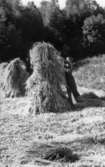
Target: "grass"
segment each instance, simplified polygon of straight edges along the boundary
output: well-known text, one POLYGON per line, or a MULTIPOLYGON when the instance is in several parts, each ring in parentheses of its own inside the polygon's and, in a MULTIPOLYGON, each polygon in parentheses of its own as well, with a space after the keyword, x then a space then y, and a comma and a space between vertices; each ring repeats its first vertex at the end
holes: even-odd
POLYGON ((45 167, 43 166, 52 167, 87 167, 96 166, 98 167, 105 166, 105 108, 103 104, 105 99, 100 97, 105 95, 104 91, 104 87, 100 90, 101 81, 100 83, 95 82, 93 87, 93 74, 100 81, 101 76, 100 67, 102 71, 102 77, 104 74, 104 56, 97 58, 90 58, 85 61, 74 73, 77 82, 79 86, 79 90, 81 94, 88 93, 91 89, 95 94, 101 96, 96 100, 86 96, 84 104, 78 104, 76 110, 72 112, 66 110, 65 113, 48 113, 37 115, 33 113, 29 113, 28 111, 32 102, 32 98, 27 98, 1 99, 0 102, 0 167, 45 167), (74 162, 62 162, 57 159, 54 161, 48 159, 44 159, 46 153, 53 149, 58 147, 70 149, 72 153, 77 155, 80 158, 74 162), (89 74, 86 81, 85 78, 85 72, 89 74), (79 105, 83 106, 77 110, 79 105), (96 70, 91 71, 94 67, 96 70), (94 66, 96 62, 96 68, 94 66), (98 103, 100 105, 94 105, 98 103))
POLYGON ((60 166, 64 167, 69 166, 82 166, 82 164, 89 166, 90 162, 92 165, 101 163, 104 164, 105 156, 104 157, 105 151, 104 143, 105 139, 105 133, 104 129, 105 127, 105 123, 104 119, 105 115, 104 108, 89 108, 91 109, 84 110, 80 112, 70 113, 70 112, 62 114, 42 114, 37 116, 33 118, 25 116, 25 117, 10 113, 1 113, 0 122, 0 139, 1 143, 0 147, 1 155, 0 159, 2 164, 8 164, 15 167, 16 165, 20 166, 27 165, 35 164, 41 166, 47 165, 52 166, 57 165, 55 166, 60 166), (58 162, 48 161, 43 161, 43 154, 53 147, 66 147, 72 150, 74 154, 76 153, 80 158, 79 162, 70 163, 66 163, 68 164, 58 162))

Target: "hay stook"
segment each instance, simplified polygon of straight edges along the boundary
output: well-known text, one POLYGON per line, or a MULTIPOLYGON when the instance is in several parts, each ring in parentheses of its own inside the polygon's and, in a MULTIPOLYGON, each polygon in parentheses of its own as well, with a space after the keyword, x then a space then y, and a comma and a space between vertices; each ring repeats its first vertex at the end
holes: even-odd
POLYGON ((1 77, 0 82, 0 92, 2 97, 15 97, 24 96, 25 94, 25 83, 28 77, 29 76, 27 70, 26 72, 26 67, 24 63, 20 58, 17 58, 11 61, 9 62, 11 63, 1 63, 0 66, 0 73, 1 77))
POLYGON ((43 42, 44 43, 38 42, 40 43, 35 43, 30 51, 30 61, 33 71, 32 75, 29 77, 26 84, 26 88, 28 96, 33 96, 33 100, 32 111, 33 109, 36 113, 49 112, 62 112, 71 108, 66 97, 61 88, 61 83, 64 79, 64 75, 62 66, 59 60, 61 59, 58 52, 51 44, 43 42))

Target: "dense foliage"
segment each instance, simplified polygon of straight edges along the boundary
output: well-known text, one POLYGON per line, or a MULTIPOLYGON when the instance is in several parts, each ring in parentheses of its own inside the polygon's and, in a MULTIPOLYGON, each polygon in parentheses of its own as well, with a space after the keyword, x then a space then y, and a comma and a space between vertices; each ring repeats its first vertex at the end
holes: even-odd
MULTIPOLYGON (((65 8, 62 10, 60 9, 58 4, 56 0, 54 1, 52 0, 51 2, 47 2, 47 6, 49 4, 49 8, 48 6, 42 10, 40 10, 43 17, 43 21, 46 27, 48 33, 45 36, 45 40, 47 40, 51 42, 58 50, 62 51, 62 56, 68 56, 66 55, 72 56, 74 60, 78 60, 79 59, 84 58, 87 56, 91 56, 95 54, 104 53, 105 51, 104 46, 105 36, 105 32, 104 28, 105 24, 104 22, 105 16, 105 10, 101 7, 97 3, 96 1, 88 0, 67 0, 65 8), (64 49, 68 47, 70 49, 64 49), (53 8, 50 7, 53 6, 53 8)), ((44 8, 46 2, 42 2, 41 9, 42 9, 44 3, 44 8)))
POLYGON ((39 10, 35 7, 33 3, 31 3, 27 6, 26 7, 22 6, 20 2, 17 0, 1 0, 0 3, 0 61, 8 61, 16 57, 20 57, 26 61, 26 56, 28 52, 27 52, 32 44, 33 42, 42 40, 43 32, 43 25, 41 16, 39 10))
POLYGON ((39 41, 46 41, 52 43, 57 49, 61 51, 63 57, 68 55, 72 56, 75 61, 81 58, 92 55, 101 53, 105 53, 105 49, 104 45, 105 41, 105 10, 96 3, 96 1, 90 0, 67 0, 66 5, 64 9, 60 9, 59 5, 57 0, 51 0, 51 2, 45 1, 42 2, 39 8, 36 7, 33 2, 27 4, 27 6, 23 6, 20 0, 0 0, 0 62, 8 61, 14 58, 19 57, 28 63, 28 53, 30 48, 34 42, 39 41))
POLYGON ((96 14, 98 15, 93 15, 89 17, 88 17, 84 20, 83 29, 83 35, 84 45, 88 50, 90 53, 94 54, 101 53, 105 53, 105 46, 104 48, 105 40, 105 19, 102 14, 96 14))

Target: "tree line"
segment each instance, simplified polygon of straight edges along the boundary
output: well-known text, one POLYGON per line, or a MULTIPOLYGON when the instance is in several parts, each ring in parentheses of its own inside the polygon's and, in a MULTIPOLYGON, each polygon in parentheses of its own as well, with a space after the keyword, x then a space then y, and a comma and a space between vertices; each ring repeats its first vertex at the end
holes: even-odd
POLYGON ((55 46, 55 48, 59 50, 64 57, 68 55, 72 57, 75 61, 81 59, 85 58, 88 56, 96 55, 105 53, 105 9, 101 7, 96 1, 92 0, 66 0, 66 4, 64 9, 60 9, 59 5, 57 0, 52 0, 49 2, 44 0, 41 4, 40 7, 36 7, 33 2, 29 2, 27 6, 23 6, 20 0, 0 0, 0 62, 9 61, 14 58, 19 57, 23 60, 28 64, 28 53, 30 48, 34 42, 39 41, 44 41, 49 42, 55 46))

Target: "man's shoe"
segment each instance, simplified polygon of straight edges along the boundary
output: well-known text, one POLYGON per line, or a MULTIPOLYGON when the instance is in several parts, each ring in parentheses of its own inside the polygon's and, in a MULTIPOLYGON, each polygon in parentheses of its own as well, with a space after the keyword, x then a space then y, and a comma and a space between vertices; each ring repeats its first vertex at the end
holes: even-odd
POLYGON ((76 109, 75 105, 71 105, 71 109, 72 111, 76 110, 76 109))
POLYGON ((84 100, 85 99, 80 96, 79 95, 76 99, 77 102, 83 102, 84 100))

